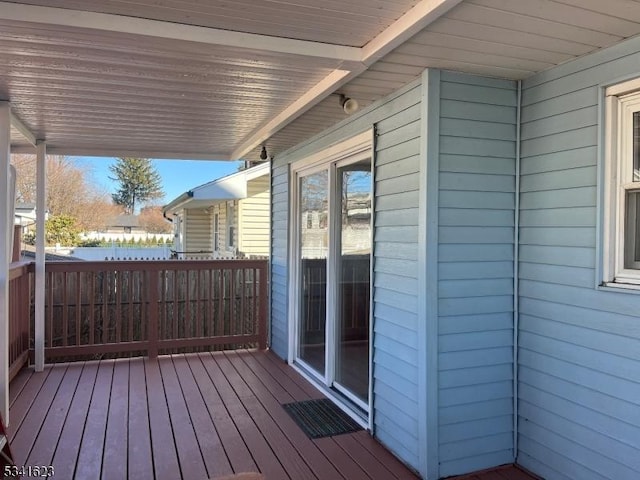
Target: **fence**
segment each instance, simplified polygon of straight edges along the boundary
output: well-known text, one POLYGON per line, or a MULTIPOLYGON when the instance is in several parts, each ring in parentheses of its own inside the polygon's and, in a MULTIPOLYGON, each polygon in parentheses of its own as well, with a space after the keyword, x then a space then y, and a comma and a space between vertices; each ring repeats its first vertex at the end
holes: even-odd
POLYGON ((31 291, 32 271, 31 264, 22 262, 11 264, 9 275, 9 378, 12 379, 27 361, 29 352, 29 340, 31 309, 31 291))

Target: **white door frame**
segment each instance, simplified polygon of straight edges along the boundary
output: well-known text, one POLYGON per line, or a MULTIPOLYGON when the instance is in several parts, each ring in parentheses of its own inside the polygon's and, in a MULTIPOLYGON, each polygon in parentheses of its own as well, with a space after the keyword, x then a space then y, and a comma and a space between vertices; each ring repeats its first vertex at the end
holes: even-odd
MULTIPOLYGON (((291 248, 289 254, 289 337, 288 360, 291 365, 300 367, 301 372, 318 386, 343 409, 361 423, 362 419, 354 414, 347 402, 342 401, 331 388, 335 387, 338 392, 367 413, 367 420, 364 426, 373 429, 372 357, 373 337, 373 309, 371 300, 369 328, 369 389, 368 402, 363 402, 335 381, 335 350, 337 334, 334 321, 326 321, 325 338, 333 340, 325 342, 325 375, 321 375, 303 360, 298 357, 299 328, 298 315, 300 305, 299 288, 300 281, 299 260, 300 241, 299 236, 300 223, 299 214, 299 178, 323 171, 328 171, 329 202, 328 211, 329 238, 327 260, 327 278, 335 278, 337 263, 333 257, 338 241, 335 225, 338 220, 334 214, 337 188, 335 180, 335 176, 338 168, 371 157, 373 177, 373 130, 369 130, 335 145, 290 166, 290 227, 289 231, 291 248)), ((327 315, 336 319, 337 299, 337 285, 327 282, 327 315)), ((369 279, 373 283, 373 275, 369 279)))

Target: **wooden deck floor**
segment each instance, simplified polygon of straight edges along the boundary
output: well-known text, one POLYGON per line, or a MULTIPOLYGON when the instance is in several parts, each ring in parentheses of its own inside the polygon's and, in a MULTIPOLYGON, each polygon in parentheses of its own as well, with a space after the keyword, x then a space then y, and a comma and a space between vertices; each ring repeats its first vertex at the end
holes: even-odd
POLYGON ((251 351, 165 356, 153 362, 143 358, 60 364, 46 368, 43 374, 24 369, 11 384, 11 424, 8 432, 17 465, 52 465, 58 479, 139 479, 196 480, 238 472, 261 471, 270 479, 372 479, 385 480, 418 478, 365 432, 310 440, 281 407, 282 403, 321 397, 320 393, 293 370, 270 353, 251 351))
POLYGON ((508 466, 504 466, 456 477, 450 477, 446 480, 540 480, 539 477, 533 475, 517 466, 510 465, 508 466))

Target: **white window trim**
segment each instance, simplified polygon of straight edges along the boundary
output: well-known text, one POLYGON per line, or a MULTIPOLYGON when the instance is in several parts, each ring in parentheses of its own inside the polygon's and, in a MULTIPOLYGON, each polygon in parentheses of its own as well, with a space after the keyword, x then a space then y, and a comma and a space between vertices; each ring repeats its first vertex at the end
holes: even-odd
POLYGON ((229 249, 234 249, 237 245, 237 230, 236 223, 237 215, 236 206, 234 201, 229 201, 226 205, 226 247, 229 249))
POLYGON ((633 113, 640 111, 640 78, 629 81, 605 89, 605 145, 603 239, 603 286, 636 290, 640 285, 640 269, 625 269, 626 190, 640 188, 640 182, 633 182, 630 165, 634 161, 629 153, 633 151, 633 113))
POLYGON ((213 246, 212 250, 217 253, 220 249, 220 227, 219 229, 220 223, 220 213, 216 210, 213 215, 213 246))

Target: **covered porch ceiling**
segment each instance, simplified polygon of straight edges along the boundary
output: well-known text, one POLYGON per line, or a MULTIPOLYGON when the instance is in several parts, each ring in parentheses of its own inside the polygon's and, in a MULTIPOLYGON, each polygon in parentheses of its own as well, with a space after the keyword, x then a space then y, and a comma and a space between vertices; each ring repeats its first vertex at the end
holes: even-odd
POLYGON ((25 0, 0 3, 0 100, 10 101, 14 120, 11 134, 13 152, 33 151, 30 144, 37 139, 46 141, 48 153, 97 156, 136 155, 158 158, 225 159, 258 159, 263 143, 271 155, 276 155, 345 118, 336 92, 355 98, 364 107, 417 78, 426 66, 519 80, 640 33, 640 3, 632 0, 446 0, 241 0, 25 0))

